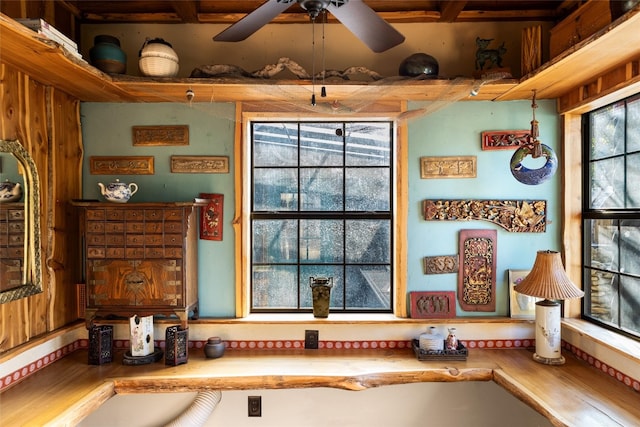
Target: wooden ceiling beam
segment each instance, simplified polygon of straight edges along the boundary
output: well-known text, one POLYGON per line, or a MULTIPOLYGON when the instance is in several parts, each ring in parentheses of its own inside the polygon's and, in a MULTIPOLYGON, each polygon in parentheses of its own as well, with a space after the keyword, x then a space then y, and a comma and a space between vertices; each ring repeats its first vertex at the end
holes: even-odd
POLYGON ((455 22, 459 15, 462 11, 468 2, 466 1, 440 1, 440 15, 441 13, 440 21, 448 23, 455 22))
POLYGON ((171 6, 176 13, 181 19, 185 23, 198 23, 198 6, 194 0, 174 0, 170 2, 171 6))

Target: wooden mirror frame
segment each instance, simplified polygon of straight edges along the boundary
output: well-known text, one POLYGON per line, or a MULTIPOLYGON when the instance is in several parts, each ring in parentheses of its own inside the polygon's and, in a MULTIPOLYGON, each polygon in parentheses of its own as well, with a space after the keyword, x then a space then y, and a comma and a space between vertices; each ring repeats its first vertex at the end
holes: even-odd
POLYGON ((40 220, 40 193, 38 172, 34 161, 21 143, 17 141, 0 140, 0 152, 13 154, 24 174, 24 193, 25 227, 24 257, 22 285, 0 292, 0 305, 5 303, 43 292, 41 265, 41 250, 40 241, 41 237, 40 220))

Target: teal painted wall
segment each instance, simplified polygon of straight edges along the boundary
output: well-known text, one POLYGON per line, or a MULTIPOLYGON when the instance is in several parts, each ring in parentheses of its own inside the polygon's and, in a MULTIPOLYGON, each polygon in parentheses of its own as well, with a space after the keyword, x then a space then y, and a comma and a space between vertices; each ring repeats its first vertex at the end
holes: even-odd
MULTIPOLYGON (((497 229, 498 239, 496 312, 486 313, 464 312, 458 308, 458 316, 508 315, 507 269, 530 269, 537 250, 560 248, 559 172, 550 180, 538 186, 523 185, 512 177, 508 166, 513 150, 481 151, 480 133, 486 130, 529 129, 531 119, 530 101, 492 102, 457 102, 409 122, 409 158, 408 261, 408 291, 439 290, 456 290, 457 274, 424 275, 423 256, 458 254, 458 232, 462 229, 497 229), (489 222, 428 222, 423 219, 421 205, 425 198, 474 199, 545 199, 548 203, 548 224, 546 233, 510 233, 489 222), (477 156, 478 175, 476 179, 420 179, 420 156, 460 156, 477 156)), ((234 108, 233 104, 142 104, 82 103, 81 115, 85 156, 83 174, 83 198, 101 199, 97 182, 109 183, 118 178, 124 182, 136 182, 141 190, 131 198, 132 202, 193 200, 200 192, 223 193, 225 198, 223 242, 199 241, 199 289, 201 317, 231 317, 235 316, 234 236, 231 224, 234 214, 233 162, 234 108), (89 171, 89 157, 109 155, 146 155, 155 157, 155 174, 129 176, 91 175, 89 171), (186 146, 136 147, 132 146, 131 127, 141 125, 176 125, 190 125, 190 144, 186 146), (170 174, 170 158, 172 154, 229 156, 230 174, 170 174)), ((558 152, 559 145, 559 122, 553 101, 539 101, 536 116, 540 123, 540 139, 558 152)), ((411 103, 410 108, 421 107, 419 103, 411 103)), ((538 165, 525 164, 533 169, 538 165)))
MULTIPOLYGON (((408 273, 408 291, 457 290, 457 274, 424 275, 423 256, 448 255, 458 254, 458 232, 462 229, 497 229, 497 289, 496 312, 478 313, 461 311, 458 305, 457 315, 509 315, 507 269, 531 269, 537 251, 547 249, 560 250, 560 215, 559 196, 560 172, 548 181, 536 186, 525 185, 517 181, 511 174, 509 165, 513 150, 481 150, 481 132, 489 130, 506 130, 529 129, 532 117, 530 101, 512 101, 508 102, 459 102, 410 123, 409 130, 408 273), (422 212, 422 200, 439 199, 547 199, 547 215, 549 223, 545 233, 511 233, 496 225, 483 221, 453 222, 435 221, 425 221, 422 212), (420 179, 420 156, 466 156, 477 156, 477 177, 473 179, 420 179)), ((560 129, 554 101, 539 101, 535 116, 540 123, 540 140, 558 153, 560 129)), ((529 168, 538 168, 537 159, 534 163, 522 162, 529 168)))

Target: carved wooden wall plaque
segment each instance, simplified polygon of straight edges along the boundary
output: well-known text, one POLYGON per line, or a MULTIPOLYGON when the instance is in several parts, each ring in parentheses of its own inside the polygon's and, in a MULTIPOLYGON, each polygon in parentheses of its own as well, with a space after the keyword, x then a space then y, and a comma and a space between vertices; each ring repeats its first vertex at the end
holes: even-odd
POLYGON ((421 164, 421 178, 425 179, 430 178, 475 178, 477 175, 476 156, 426 156, 420 158, 421 164))
POLYGON ((460 271, 458 275, 458 301, 462 309, 466 311, 475 311, 490 312, 495 311, 496 299, 496 276, 497 240, 497 230, 478 230, 460 230, 459 237, 459 243, 460 271))
POLYGON ((447 256, 428 256, 424 258, 425 274, 439 274, 454 273, 458 272, 458 255, 451 255, 447 256))
POLYGON ((532 232, 541 233, 546 231, 547 220, 546 215, 546 201, 542 200, 442 200, 428 199, 423 202, 424 218, 428 221, 457 221, 482 220, 491 222, 511 232, 532 232))
POLYGON ((103 174, 108 175, 123 174, 146 175, 150 175, 154 174, 154 156, 90 156, 90 174, 103 174))
POLYGON ((456 313, 455 296, 455 292, 451 291, 423 291, 418 292, 410 292, 410 299, 411 309, 410 313, 412 318, 450 318, 455 317, 456 313))
POLYGON ((527 144, 529 142, 530 134, 530 130, 505 130, 503 131, 488 131, 482 132, 482 150, 514 149, 527 144))
POLYGON ((229 159, 225 156, 171 156, 171 173, 229 173, 229 159))
POLYGON ((189 127, 186 125, 164 125, 160 126, 132 126, 132 137, 134 146, 159 146, 182 145, 189 145, 189 127))

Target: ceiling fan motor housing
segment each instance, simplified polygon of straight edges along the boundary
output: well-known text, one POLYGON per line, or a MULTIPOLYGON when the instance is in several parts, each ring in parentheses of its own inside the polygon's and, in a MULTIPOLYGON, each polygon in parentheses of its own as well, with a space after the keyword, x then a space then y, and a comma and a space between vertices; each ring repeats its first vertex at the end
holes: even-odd
POLYGON ((298 2, 303 9, 307 11, 311 19, 313 20, 324 10, 331 4, 331 0, 299 0, 298 2))

